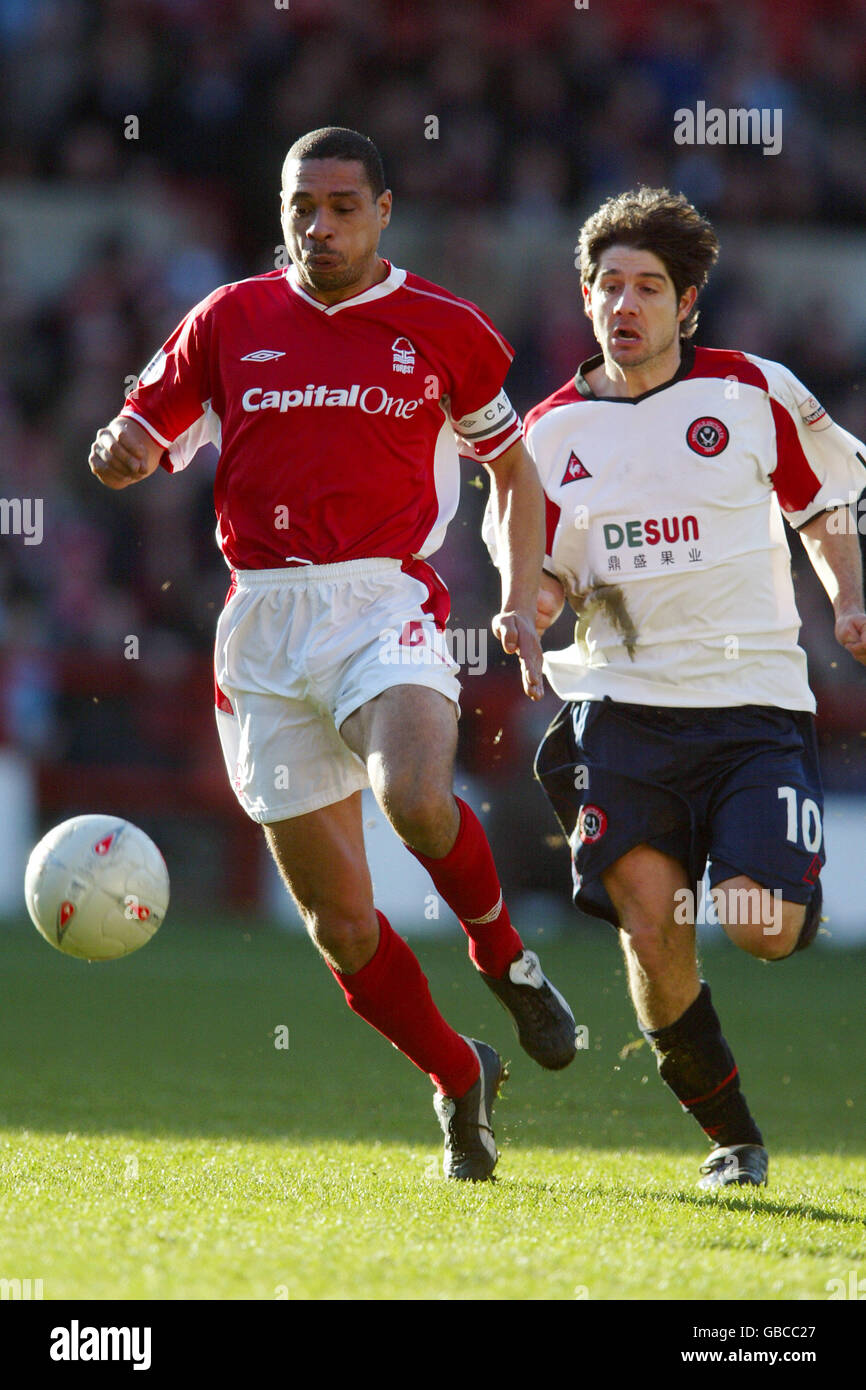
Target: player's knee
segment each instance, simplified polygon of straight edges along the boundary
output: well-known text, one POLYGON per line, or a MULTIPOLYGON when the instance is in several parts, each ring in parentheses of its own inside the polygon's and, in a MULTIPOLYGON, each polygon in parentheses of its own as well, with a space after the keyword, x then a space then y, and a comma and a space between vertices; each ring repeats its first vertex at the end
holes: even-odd
POLYGON ((635 956, 643 971, 651 978, 664 969, 669 958, 669 945, 667 925, 663 918, 643 911, 621 912, 620 917, 624 947, 635 956))
POLYGON ((436 857, 447 854, 454 840, 454 821, 457 815, 450 787, 442 784, 438 779, 428 778, 422 774, 415 776, 401 776, 390 778, 384 789, 383 804, 389 819, 400 838, 419 852, 436 857))
POLYGON ((301 904, 300 912, 308 933, 321 953, 343 970, 358 969, 363 962, 362 957, 370 958, 375 951, 378 938, 378 925, 374 915, 350 906, 327 902, 301 904))
POLYGON ((785 902, 779 889, 764 888, 743 874, 713 888, 713 902, 724 930, 737 947, 760 960, 782 960, 796 948, 806 914, 805 906, 798 902, 785 902))
POLYGON ((769 961, 782 959, 790 955, 797 948, 807 909, 801 904, 778 901, 774 902, 774 911, 756 920, 735 920, 724 924, 724 930, 736 946, 757 958, 769 961))

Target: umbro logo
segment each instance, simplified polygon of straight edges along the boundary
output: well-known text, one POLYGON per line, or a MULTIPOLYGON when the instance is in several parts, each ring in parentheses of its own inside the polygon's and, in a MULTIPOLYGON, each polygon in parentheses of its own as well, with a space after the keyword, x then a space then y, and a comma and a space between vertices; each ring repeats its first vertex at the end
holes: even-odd
POLYGON ((263 362, 275 360, 285 355, 285 351, 262 349, 243 356, 240 360, 248 362, 263 362))

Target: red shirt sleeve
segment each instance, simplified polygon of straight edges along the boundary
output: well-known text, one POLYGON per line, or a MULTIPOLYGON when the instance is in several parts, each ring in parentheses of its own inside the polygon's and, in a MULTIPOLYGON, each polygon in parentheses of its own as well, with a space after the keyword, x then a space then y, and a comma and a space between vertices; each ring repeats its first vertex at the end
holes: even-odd
POLYGON ((454 376, 449 408, 461 452, 473 457, 492 460, 522 436, 522 421, 502 388, 514 355, 512 346, 494 327, 484 314, 474 306, 466 306, 472 322, 460 336, 463 351, 454 376))
POLYGON ((498 395, 502 389, 514 355, 514 350, 481 311, 471 306, 471 329, 461 335, 464 349, 458 371, 455 375, 451 400, 451 414, 455 422, 479 410, 498 395))
POLYGON ((126 398, 121 414, 137 419, 166 449, 200 420, 211 397, 209 350, 210 317, 206 300, 189 312, 141 374, 137 384, 126 398))

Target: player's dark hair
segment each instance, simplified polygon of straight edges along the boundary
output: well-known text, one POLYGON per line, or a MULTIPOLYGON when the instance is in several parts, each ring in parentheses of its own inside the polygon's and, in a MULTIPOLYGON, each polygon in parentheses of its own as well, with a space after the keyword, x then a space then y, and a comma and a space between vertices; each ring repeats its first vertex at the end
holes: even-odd
MULTIPOLYGON (((691 285, 701 291, 718 256, 719 244, 714 230, 683 194, 673 194, 667 189, 642 186, 607 200, 582 226, 579 242, 581 284, 592 287, 598 273, 600 256, 613 245, 621 244, 652 252, 662 261, 673 282, 678 300, 691 285)), ((695 331, 699 313, 695 306, 680 326, 680 337, 689 339, 695 331)))
POLYGON ((312 131, 297 139, 287 153, 283 166, 283 176, 289 160, 322 159, 330 158, 358 162, 362 165, 374 200, 378 198, 386 189, 384 170, 380 154, 373 142, 363 134, 347 128, 329 126, 312 131))

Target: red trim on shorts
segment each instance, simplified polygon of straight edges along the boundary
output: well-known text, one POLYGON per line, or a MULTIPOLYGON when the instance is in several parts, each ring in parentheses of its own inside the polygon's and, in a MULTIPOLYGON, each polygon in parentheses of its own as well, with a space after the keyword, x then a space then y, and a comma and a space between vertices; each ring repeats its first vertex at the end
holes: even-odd
MULTIPOLYGON (((232 715, 234 714, 233 708, 228 698, 218 685, 216 678, 216 672, 214 668, 214 685, 215 705, 217 709, 232 715)), ((231 583, 226 596, 224 607, 227 605, 234 595, 237 589, 237 580, 236 573, 232 570, 231 579, 231 583)))
POLYGON ((441 632, 445 629, 450 612, 450 596, 446 586, 433 568, 424 560, 419 557, 410 556, 403 560, 401 567, 402 571, 424 584, 428 591, 428 598, 421 605, 422 611, 433 617, 436 626, 441 632))
POLYGON ((736 1064, 731 1073, 718 1085, 709 1092, 702 1096, 690 1099, 681 1103, 687 1108, 699 1104, 708 1100, 719 1092, 737 1076, 738 1072, 736 1064))

